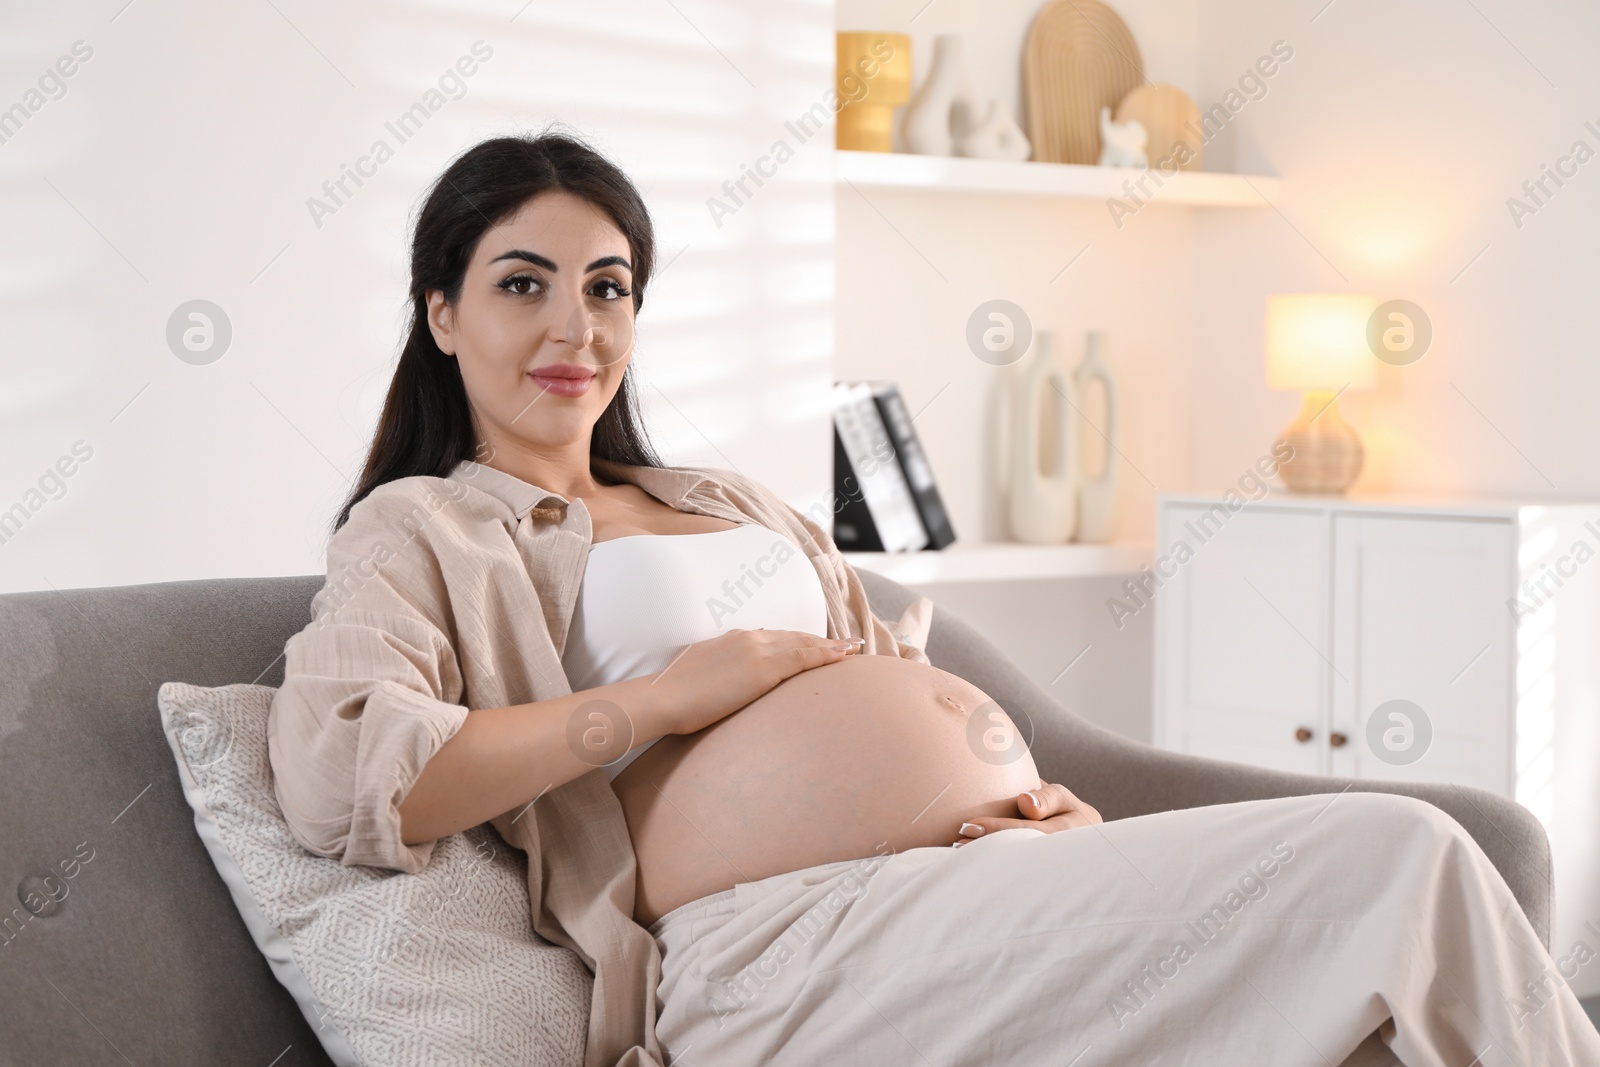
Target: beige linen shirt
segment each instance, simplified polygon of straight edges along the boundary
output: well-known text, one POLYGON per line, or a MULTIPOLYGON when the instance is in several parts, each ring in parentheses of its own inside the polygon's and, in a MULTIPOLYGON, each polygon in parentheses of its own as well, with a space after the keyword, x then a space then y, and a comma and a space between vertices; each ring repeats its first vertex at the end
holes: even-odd
MULTIPOLYGON (((572 691, 560 662, 593 535, 586 506, 474 461, 463 461, 445 478, 417 476, 386 483, 361 500, 328 545, 328 580, 312 602, 313 621, 286 644, 285 680, 274 696, 267 728, 276 795, 291 831, 307 849, 345 862, 416 872, 427 866, 434 844, 406 845, 401 840, 398 807, 430 757, 457 732, 471 710, 512 706, 559 697, 572 691)), ((577 953, 594 976, 585 1067, 659 1065, 663 1058, 654 1032, 660 953, 647 931, 634 922, 635 859, 620 802, 598 768, 490 821, 506 841, 526 851, 532 924, 540 935, 577 953)), ((594 459, 596 473, 632 483, 677 510, 766 526, 791 538, 812 561, 825 591, 828 637, 864 637, 863 654, 895 655, 923 663, 932 603, 921 597, 893 627, 873 616, 859 578, 821 527, 756 482, 729 470, 635 466, 594 459)))

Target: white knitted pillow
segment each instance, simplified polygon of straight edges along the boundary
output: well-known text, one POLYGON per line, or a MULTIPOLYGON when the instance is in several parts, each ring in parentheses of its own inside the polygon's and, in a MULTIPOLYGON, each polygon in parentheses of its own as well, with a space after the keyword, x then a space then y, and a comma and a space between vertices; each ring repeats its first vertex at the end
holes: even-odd
POLYGON ((294 998, 333 1061, 343 1067, 439 1067, 446 1064, 579 1066, 584 1057, 592 978, 574 953, 540 938, 531 927, 525 856, 486 825, 439 841, 425 870, 417 875, 346 865, 304 850, 292 837, 273 794, 265 728, 274 688, 243 684, 209 688, 168 681, 158 689, 159 712, 202 840, 262 954, 294 998))

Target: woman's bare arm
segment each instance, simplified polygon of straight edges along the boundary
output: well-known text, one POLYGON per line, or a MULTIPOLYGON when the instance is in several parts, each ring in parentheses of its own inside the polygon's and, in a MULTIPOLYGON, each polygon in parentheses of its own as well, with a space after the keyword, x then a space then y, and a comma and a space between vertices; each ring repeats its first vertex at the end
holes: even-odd
POLYGON ((738 710, 797 672, 840 660, 858 647, 861 639, 836 640, 803 632, 779 630, 733 630, 689 646, 664 671, 529 704, 471 712, 455 735, 430 758, 399 807, 403 844, 420 844, 475 826, 624 755, 628 749, 671 733, 692 733, 738 710))
POLYGON ((649 675, 533 703, 471 712, 457 732, 428 761, 399 807, 403 842, 408 845, 424 843, 476 826, 623 755, 631 747, 670 734, 667 693, 652 684, 657 676, 649 675))

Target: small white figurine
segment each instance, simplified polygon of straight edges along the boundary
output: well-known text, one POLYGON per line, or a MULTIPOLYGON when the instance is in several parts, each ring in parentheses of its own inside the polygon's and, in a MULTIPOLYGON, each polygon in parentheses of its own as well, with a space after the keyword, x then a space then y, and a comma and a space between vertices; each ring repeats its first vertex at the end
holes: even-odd
POLYGON ((1145 148, 1148 142, 1148 135, 1142 124, 1137 120, 1121 123, 1111 121, 1111 108, 1102 106, 1100 117, 1100 128, 1103 144, 1099 165, 1123 167, 1146 168, 1148 164, 1145 148))
POLYGON ((1029 158, 1031 147, 1027 138, 1012 119, 1008 110, 999 99, 989 99, 986 117, 956 142, 956 155, 995 160, 1024 161, 1029 158))

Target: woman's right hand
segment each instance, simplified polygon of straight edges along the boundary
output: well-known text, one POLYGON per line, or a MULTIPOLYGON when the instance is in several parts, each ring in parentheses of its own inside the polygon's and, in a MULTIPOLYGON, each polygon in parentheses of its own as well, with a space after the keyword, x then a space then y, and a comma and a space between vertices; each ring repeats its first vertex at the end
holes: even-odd
POLYGON ((664 687, 663 698, 670 733, 691 734, 739 710, 789 678, 808 669, 840 661, 862 646, 859 638, 833 639, 799 631, 772 629, 747 630, 735 629, 686 647, 668 667, 651 678, 652 687, 664 687))

